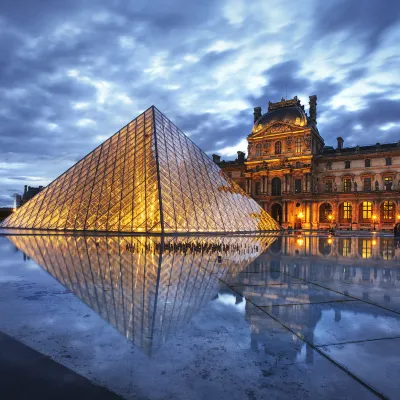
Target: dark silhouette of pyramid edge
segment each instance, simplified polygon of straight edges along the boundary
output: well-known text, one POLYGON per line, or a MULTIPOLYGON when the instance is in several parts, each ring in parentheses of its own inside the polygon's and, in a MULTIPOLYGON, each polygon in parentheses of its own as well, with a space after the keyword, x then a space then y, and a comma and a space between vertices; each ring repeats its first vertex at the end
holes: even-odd
POLYGON ((279 226, 272 217, 222 171, 208 156, 153 105, 98 146, 48 185, 42 191, 7 218, 0 224, 0 228, 9 228, 66 231, 133 233, 143 234, 182 233, 241 233, 279 230, 279 226))

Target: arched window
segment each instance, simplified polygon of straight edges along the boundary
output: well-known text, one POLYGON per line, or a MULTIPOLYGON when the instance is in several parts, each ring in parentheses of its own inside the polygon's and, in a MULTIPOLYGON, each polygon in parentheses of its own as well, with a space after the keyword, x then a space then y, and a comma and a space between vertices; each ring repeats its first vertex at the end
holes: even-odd
POLYGON ((302 138, 297 138, 295 142, 295 152, 297 153, 301 153, 302 151, 302 138))
POLYGON ((271 184, 271 189, 272 195, 281 195, 281 179, 277 177, 276 177, 272 179, 271 184))
POLYGON ((275 154, 281 154, 282 152, 282 145, 281 141, 277 141, 276 143, 275 141, 275 154))
POLYGON ((362 220, 370 222, 370 221, 372 218, 372 202, 366 201, 365 201, 360 204, 360 220, 362 220))
POLYGON ((323 203, 320 207, 320 208, 319 222, 331 222, 329 216, 329 215, 332 216, 332 208, 331 204, 327 203, 323 203))
POLYGON ((256 147, 256 157, 260 157, 261 155, 261 150, 262 146, 261 144, 257 144, 256 147))
POLYGON ((386 222, 393 221, 395 218, 395 206, 394 202, 390 201, 385 201, 381 206, 381 218, 386 222))
POLYGON ((352 204, 349 202, 344 202, 340 204, 339 209, 339 222, 346 223, 347 223, 351 222, 352 218, 352 204))

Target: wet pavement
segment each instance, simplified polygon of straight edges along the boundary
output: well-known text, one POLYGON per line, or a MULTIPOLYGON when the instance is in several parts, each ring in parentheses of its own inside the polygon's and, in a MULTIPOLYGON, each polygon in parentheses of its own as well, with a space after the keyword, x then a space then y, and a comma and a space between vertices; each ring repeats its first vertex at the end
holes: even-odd
MULTIPOLYGON (((8 341, 16 340, 14 349, 6 354, 17 357, 13 371, 25 372, 25 387, 35 387, 33 368, 32 357, 22 357, 24 349, 36 355, 33 359, 54 363, 53 383, 40 382, 42 387, 48 386, 52 394, 75 390, 74 379, 66 380, 63 376, 74 376, 84 388, 85 398, 102 398, 96 391, 104 389, 103 395, 112 397, 114 393, 128 399, 294 399, 397 398, 400 371, 400 250, 392 237, 336 238, 309 236, 262 237, 258 236, 168 238, 77 236, 62 236, 19 235, 0 238, 0 330, 8 341)), ((10 371, 10 356, 0 358, 0 370, 10 371)), ((1 388, 7 382, 11 394, 13 382, 2 373, 0 379, 1 388)), ((0 355, 9 346, 0 340, 0 355)), ((14 394, 21 386, 21 378, 14 385, 14 394)))

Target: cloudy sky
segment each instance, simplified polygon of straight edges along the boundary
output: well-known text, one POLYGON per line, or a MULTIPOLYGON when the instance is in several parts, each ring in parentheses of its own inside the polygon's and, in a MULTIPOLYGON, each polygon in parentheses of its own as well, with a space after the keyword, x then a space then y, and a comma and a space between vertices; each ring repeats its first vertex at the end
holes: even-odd
POLYGON ((400 5, 399 0, 311 0, 307 1, 243 0, 163 0, 142 1, 92 0, 5 0, 0 10, 0 206, 12 205, 12 193, 22 191, 24 184, 36 186, 47 184, 108 137, 151 105, 155 105, 209 154, 217 152, 227 159, 234 158, 237 150, 246 150, 246 138, 252 127, 253 107, 262 106, 265 111, 269 100, 276 101, 285 96, 298 95, 308 109, 308 95, 318 95, 318 127, 327 144, 333 145, 338 134, 345 138, 345 145, 398 141, 400 137, 400 5))

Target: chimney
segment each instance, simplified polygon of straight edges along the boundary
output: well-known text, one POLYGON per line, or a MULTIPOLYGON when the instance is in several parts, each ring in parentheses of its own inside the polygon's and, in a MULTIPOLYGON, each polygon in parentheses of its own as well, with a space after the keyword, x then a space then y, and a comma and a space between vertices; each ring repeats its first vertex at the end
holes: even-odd
POLYGON ((317 96, 315 95, 311 95, 313 96, 309 96, 309 106, 310 120, 311 124, 315 126, 317 125, 317 96))
POLYGON ((339 150, 343 149, 343 145, 344 141, 342 137, 337 137, 337 149, 339 150))
POLYGON ((237 158, 238 162, 239 162, 243 163, 245 160, 245 153, 241 151, 239 151, 237 152, 238 156, 237 158))
POLYGON ((256 121, 260 118, 262 114, 262 110, 261 107, 255 107, 254 110, 254 114, 253 112, 254 118, 254 123, 256 123, 256 121))
POLYGON ((212 157, 214 163, 220 163, 221 159, 221 156, 217 155, 218 154, 213 154, 212 157))

